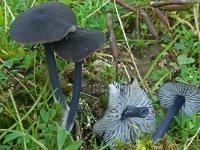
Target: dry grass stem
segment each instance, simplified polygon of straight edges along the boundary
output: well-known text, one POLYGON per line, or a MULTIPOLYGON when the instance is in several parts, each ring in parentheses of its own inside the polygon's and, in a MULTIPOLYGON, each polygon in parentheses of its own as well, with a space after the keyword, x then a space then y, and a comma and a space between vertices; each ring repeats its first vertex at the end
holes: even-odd
POLYGON ((184 150, 187 150, 196 137, 200 131, 200 126, 197 131, 193 137, 192 137, 190 141, 186 147, 184 147, 184 150))
POLYGON ((4 1, 4 29, 6 33, 7 31, 7 9, 6 4, 7 6, 7 1, 6 0, 2 0, 4 1))
POLYGON ((197 13, 196 7, 194 7, 193 10, 195 23, 196 28, 197 32, 198 39, 200 42, 200 34, 199 25, 197 13))
POLYGON ((106 2, 99 7, 93 12, 84 18, 82 19, 85 20, 94 14, 107 4, 111 1, 109 0, 106 1, 106 2))
MULTIPOLYGON (((12 18, 12 22, 13 20, 14 22, 15 18, 11 10, 6 1, 7 0, 3 0, 4 4, 4 8, 6 6, 12 18)), ((5 10, 6 10, 6 9, 5 8, 5 10)))
MULTIPOLYGON (((124 29, 121 19, 119 15, 119 13, 115 2, 114 0, 114 5, 117 15, 120 25, 121 29, 123 33, 124 38, 126 42, 128 52, 130 55, 134 65, 134 69, 135 68, 138 75, 140 81, 142 81, 142 79, 139 71, 135 61, 135 58, 132 52, 131 51, 130 46, 129 46, 127 37, 125 32, 124 29)), ((142 84, 145 90, 147 91, 147 89, 145 85, 143 84, 142 84)))
POLYGON ((124 66, 124 62, 122 65, 128 78, 129 82, 131 81, 131 77, 130 76, 125 65, 124 66))

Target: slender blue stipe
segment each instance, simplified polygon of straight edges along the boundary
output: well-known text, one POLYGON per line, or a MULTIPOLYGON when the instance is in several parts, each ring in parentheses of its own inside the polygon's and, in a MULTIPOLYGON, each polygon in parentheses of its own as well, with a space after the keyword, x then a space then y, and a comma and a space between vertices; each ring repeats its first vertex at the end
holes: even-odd
POLYGON ((73 90, 73 94, 70 106, 70 108, 66 124, 66 129, 68 130, 72 130, 70 129, 74 126, 73 125, 75 118, 76 113, 79 101, 81 87, 82 73, 82 61, 78 62, 76 62, 75 65, 74 79, 73 90))
POLYGON ((170 109, 169 108, 165 117, 161 123, 159 127, 156 131, 156 132, 153 137, 153 141, 157 141, 155 140, 162 138, 168 129, 170 125, 174 118, 181 108, 185 103, 185 99, 186 100, 184 96, 180 95, 177 95, 175 98, 174 102, 170 109))
POLYGON ((57 69, 56 64, 54 53, 51 47, 51 44, 44 44, 44 47, 46 56, 46 60, 48 68, 50 81, 52 86, 53 91, 55 91, 56 89, 55 95, 56 101, 60 102, 61 103, 64 110, 67 109, 67 105, 62 91, 60 83, 57 69))

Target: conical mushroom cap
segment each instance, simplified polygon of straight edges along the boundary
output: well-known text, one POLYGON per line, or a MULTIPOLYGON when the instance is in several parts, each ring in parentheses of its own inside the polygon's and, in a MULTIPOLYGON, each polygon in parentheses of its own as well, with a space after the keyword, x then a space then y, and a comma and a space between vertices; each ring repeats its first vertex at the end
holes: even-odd
POLYGON ((16 41, 20 43, 27 44, 33 44, 46 43, 54 41, 57 41, 63 38, 70 32, 72 32, 76 30, 76 18, 72 10, 65 5, 65 4, 58 2, 48 2, 31 8, 19 15, 12 24, 10 30, 10 34, 12 38, 16 41))
POLYGON ((168 109, 172 106, 177 95, 181 95, 185 97, 185 103, 181 108, 179 112, 182 113, 180 114, 186 113, 187 116, 190 117, 192 116, 194 112, 196 112, 200 111, 200 90, 196 87, 188 84, 180 83, 172 83, 170 82, 165 84, 159 89, 158 93, 158 97, 160 101, 161 106, 167 109, 168 109))
POLYGON ((52 43, 52 47, 55 52, 62 58, 69 61, 79 62, 80 61, 87 57, 100 47, 105 43, 105 34, 102 32, 81 28, 77 28, 77 29, 75 32, 68 34, 66 38, 65 38, 60 41, 52 43))

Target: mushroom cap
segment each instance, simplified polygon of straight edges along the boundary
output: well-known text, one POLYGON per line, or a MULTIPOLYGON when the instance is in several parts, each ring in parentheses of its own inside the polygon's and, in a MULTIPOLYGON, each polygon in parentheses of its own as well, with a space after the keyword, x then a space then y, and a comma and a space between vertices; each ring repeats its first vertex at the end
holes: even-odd
POLYGON ((20 43, 27 44, 36 44, 47 43, 55 41, 57 41, 63 38, 70 32, 72 32, 76 30, 76 17, 72 10, 64 4, 59 2, 46 2, 46 3, 32 7, 18 16, 12 24, 10 30, 10 36, 16 41, 20 43))
POLYGON ((143 132, 147 132, 153 134, 153 131, 155 131, 156 125, 156 120, 154 116, 154 112, 152 103, 150 99, 149 99, 143 89, 140 88, 137 80, 135 79, 130 83, 132 84, 127 84, 123 85, 118 83, 110 84, 109 87, 109 96, 108 107, 106 112, 102 119, 97 122, 93 127, 93 129, 98 135, 103 136, 104 141, 107 143, 111 141, 116 139, 120 141, 121 142, 127 142, 136 141, 136 139, 140 137, 142 131, 143 132), (132 117, 121 119, 123 111, 125 110, 127 106, 140 107, 145 107, 149 108, 149 112, 146 118, 132 117))
POLYGON ((167 109, 168 109, 172 106, 177 95, 181 95, 185 97, 185 103, 181 108, 179 112, 182 116, 184 112, 185 112, 188 117, 190 117, 192 116, 194 112, 196 112, 200 111, 200 90, 196 87, 188 84, 182 83, 172 83, 170 82, 165 84, 159 89, 158 93, 158 97, 160 101, 161 106, 167 109))
POLYGON ((99 31, 86 29, 82 28, 77 28, 76 32, 70 33, 63 39, 57 42, 52 43, 52 47, 55 52, 62 58, 69 61, 78 62, 89 56, 91 54, 105 43, 105 35, 104 33, 99 31))

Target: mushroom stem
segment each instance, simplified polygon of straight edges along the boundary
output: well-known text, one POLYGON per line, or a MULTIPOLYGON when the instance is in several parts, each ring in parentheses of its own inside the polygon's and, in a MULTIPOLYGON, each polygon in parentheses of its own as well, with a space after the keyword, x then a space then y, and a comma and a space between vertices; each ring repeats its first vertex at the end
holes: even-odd
POLYGON ((165 118, 164 118, 159 127, 156 131, 156 132, 153 137, 153 141, 157 141, 156 140, 163 137, 165 133, 168 129, 170 125, 173 120, 175 115, 178 113, 182 106, 183 105, 185 104, 185 97, 181 95, 177 95, 174 101, 174 103, 169 109, 166 114, 165 118))
POLYGON ((63 94, 59 80, 58 72, 57 70, 55 58, 54 53, 52 49, 50 44, 44 44, 44 46, 46 57, 47 67, 48 65, 49 76, 51 84, 53 91, 58 90, 55 93, 55 98, 57 99, 53 101, 58 102, 60 102, 62 104, 62 108, 65 110, 67 110, 67 105, 63 94))
POLYGON ((80 93, 81 86, 82 74, 82 61, 78 62, 76 62, 75 65, 74 79, 73 90, 73 94, 70 106, 70 108, 66 124, 66 129, 70 131, 73 126, 74 121, 78 105, 79 101, 80 93))
POLYGON ((127 106, 127 107, 122 114, 122 119, 128 118, 131 117, 135 117, 144 118, 148 115, 149 111, 150 110, 146 107, 137 107, 127 106))

